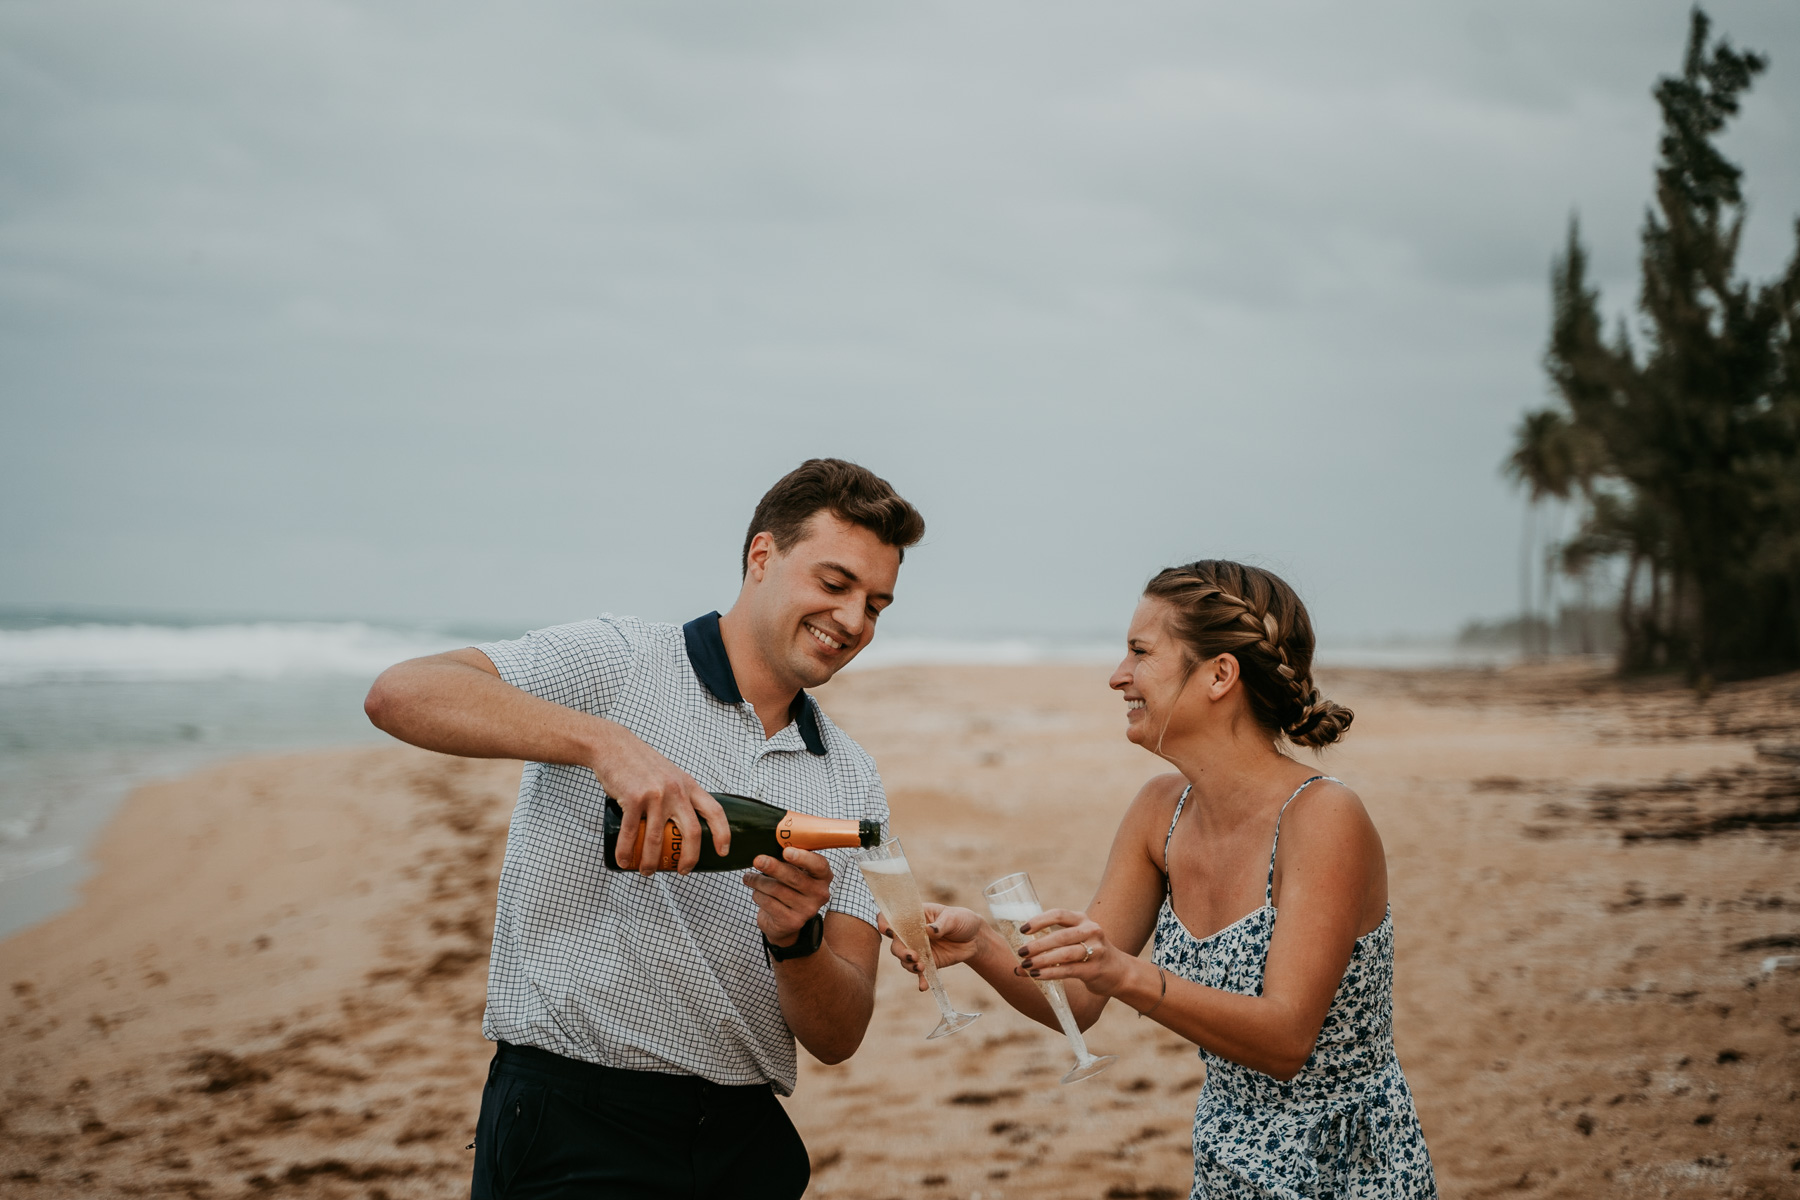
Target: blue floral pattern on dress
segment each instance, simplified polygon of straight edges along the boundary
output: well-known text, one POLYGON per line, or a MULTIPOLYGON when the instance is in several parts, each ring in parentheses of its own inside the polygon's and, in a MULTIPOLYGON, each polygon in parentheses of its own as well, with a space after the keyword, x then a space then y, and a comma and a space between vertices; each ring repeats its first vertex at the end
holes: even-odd
MULTIPOLYGON (((1207 1077, 1197 1102, 1193 1138, 1195 1173, 1191 1200, 1420 1200, 1437 1197, 1434 1175, 1412 1098, 1394 1052, 1392 1036, 1393 925, 1390 909, 1378 927, 1358 939, 1312 1053, 1294 1079, 1284 1082, 1201 1049, 1207 1077)), ((1246 995, 1261 995, 1265 962, 1276 919, 1272 888, 1280 819, 1278 815, 1264 906, 1208 937, 1198 939, 1179 921, 1167 892, 1156 925, 1152 961, 1169 972, 1204 986, 1246 995)), ((1189 793, 1184 791, 1170 826, 1170 838, 1189 793)), ((1302 784, 1281 810, 1312 783, 1330 777, 1316 776, 1302 784)))

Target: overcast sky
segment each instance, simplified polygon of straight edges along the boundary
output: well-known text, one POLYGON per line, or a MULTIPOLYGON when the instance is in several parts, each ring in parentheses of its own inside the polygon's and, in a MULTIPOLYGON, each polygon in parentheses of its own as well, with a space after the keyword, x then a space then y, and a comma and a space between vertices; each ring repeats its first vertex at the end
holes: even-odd
MULTIPOLYGON (((547 622, 608 610, 676 620, 732 601, 745 522, 761 491, 806 456, 853 457, 888 477, 929 519, 885 629, 916 634, 1116 631, 1154 568, 1199 556, 1247 557, 1277 568, 1303 591, 1325 641, 1442 631, 1514 608, 1521 504, 1496 472, 1521 411, 1542 403, 1549 261, 1578 209, 1612 309, 1630 306, 1658 123, 1649 87, 1680 64, 1688 7, 1680 2, 1416 4, 782 3, 94 3, 0 4, 0 600, 221 612, 547 622)), ((1800 203, 1800 5, 1742 1, 1709 9, 1732 40, 1772 55, 1727 145, 1747 171, 1753 214, 1742 263, 1759 280, 1785 264, 1800 203)))

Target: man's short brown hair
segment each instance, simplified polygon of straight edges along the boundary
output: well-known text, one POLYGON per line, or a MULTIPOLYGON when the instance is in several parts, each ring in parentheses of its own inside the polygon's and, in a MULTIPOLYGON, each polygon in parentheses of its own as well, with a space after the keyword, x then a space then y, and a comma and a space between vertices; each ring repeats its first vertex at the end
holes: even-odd
POLYGON ((828 511, 844 521, 871 530, 883 543, 897 548, 903 561, 905 548, 920 542, 926 529, 922 515, 884 480, 857 464, 834 458, 811 458, 778 481, 761 499, 750 522, 743 549, 742 570, 746 575, 751 544, 758 532, 769 532, 778 551, 786 552, 803 537, 807 522, 820 511, 828 511))

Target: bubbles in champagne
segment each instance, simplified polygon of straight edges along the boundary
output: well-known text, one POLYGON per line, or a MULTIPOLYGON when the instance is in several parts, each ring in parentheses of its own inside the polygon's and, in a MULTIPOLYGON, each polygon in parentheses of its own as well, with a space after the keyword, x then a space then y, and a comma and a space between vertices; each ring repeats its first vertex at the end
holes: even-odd
MULTIPOLYGON (((994 902, 990 900, 989 908, 994 921, 1015 951, 1032 938, 1022 933, 1021 926, 1042 913, 1041 905, 1025 900, 994 902)), ((1034 981, 1044 995, 1079 1060, 1084 1062, 1090 1057, 1068 1002, 1065 990, 1060 981, 1038 979, 1034 981)), ((1051 931, 1047 929, 1036 932, 1034 937, 1051 931)))
POLYGON ((897 938, 909 949, 922 958, 929 954, 929 937, 920 896, 915 879, 905 858, 899 857, 862 862, 858 864, 878 905, 886 916, 897 938))
POLYGON ((978 1017, 979 1013, 959 1013, 953 1007, 938 978, 931 950, 929 932, 917 883, 897 841, 889 841, 856 861, 872 894, 885 917, 897 941, 918 956, 921 970, 942 1016, 941 1023, 927 1038, 942 1037, 965 1027, 978 1017))
MULTIPOLYGON (((1021 928, 1042 914, 1043 910, 1028 875, 1020 872, 1000 878, 984 889, 992 918, 1004 937, 1015 950, 1021 949, 1028 941, 1063 928, 1059 925, 1050 925, 1034 931, 1028 939, 1021 928)), ((1033 977, 1076 1056, 1076 1066, 1061 1079, 1064 1084, 1080 1081, 1104 1070, 1116 1061, 1112 1056, 1094 1056, 1089 1052, 1069 1004, 1066 991, 1060 981, 1033 977)))

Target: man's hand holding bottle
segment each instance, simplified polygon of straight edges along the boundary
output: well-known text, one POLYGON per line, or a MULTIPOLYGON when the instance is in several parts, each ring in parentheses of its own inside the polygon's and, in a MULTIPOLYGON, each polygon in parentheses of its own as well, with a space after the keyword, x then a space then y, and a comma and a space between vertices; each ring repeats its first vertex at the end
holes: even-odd
MULTIPOLYGON (((698 782, 626 728, 611 721, 600 721, 601 733, 589 766, 605 791, 623 809, 625 829, 636 829, 642 820, 650 830, 662 830, 666 822, 674 822, 682 835, 678 872, 684 875, 692 871, 700 859, 702 820, 711 832, 713 843, 722 854, 729 851, 731 833, 727 817, 718 802, 698 782)), ((634 838, 620 838, 615 852, 617 865, 624 870, 637 870, 648 878, 658 867, 655 844, 648 844, 642 855, 634 838)))

